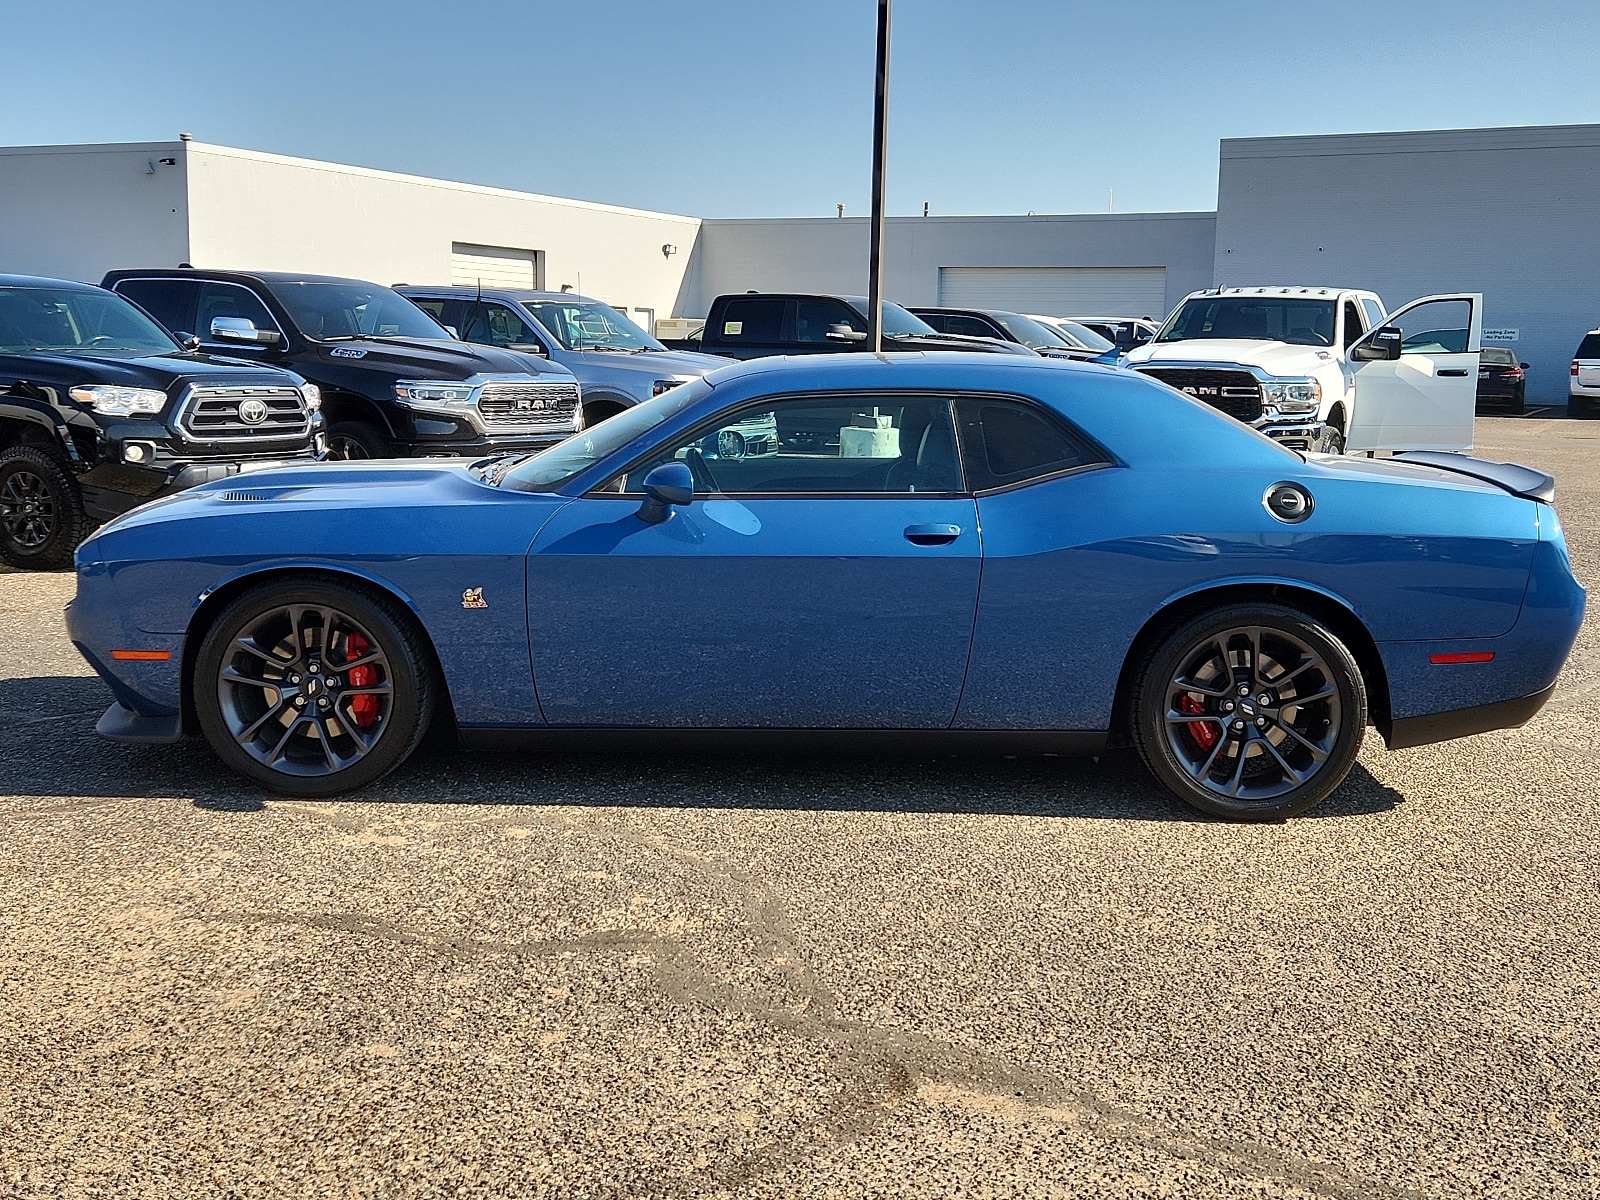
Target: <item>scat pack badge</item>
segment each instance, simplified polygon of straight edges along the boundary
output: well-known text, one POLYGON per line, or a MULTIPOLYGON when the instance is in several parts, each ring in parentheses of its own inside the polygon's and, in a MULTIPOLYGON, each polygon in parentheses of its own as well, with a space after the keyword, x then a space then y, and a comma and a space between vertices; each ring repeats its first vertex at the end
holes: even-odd
POLYGON ((483 587, 465 589, 462 595, 462 608, 467 609, 486 609, 488 606, 483 596, 483 587))

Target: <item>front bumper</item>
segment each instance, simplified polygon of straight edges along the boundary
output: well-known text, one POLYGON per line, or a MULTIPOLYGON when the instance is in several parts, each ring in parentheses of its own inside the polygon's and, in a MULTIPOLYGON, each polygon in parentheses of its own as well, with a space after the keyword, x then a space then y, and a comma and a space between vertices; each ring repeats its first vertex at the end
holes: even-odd
POLYGON ((1311 417, 1286 417, 1279 415, 1267 415, 1251 423, 1251 427, 1292 449, 1307 451, 1314 450, 1323 436, 1326 424, 1311 417))

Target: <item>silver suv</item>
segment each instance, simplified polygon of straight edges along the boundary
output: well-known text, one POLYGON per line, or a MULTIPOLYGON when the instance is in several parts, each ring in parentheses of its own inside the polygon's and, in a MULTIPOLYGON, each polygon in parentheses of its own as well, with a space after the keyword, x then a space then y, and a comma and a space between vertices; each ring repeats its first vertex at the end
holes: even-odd
POLYGON ((1572 361, 1570 371, 1568 415, 1572 417, 1600 417, 1600 328, 1585 335, 1572 361))

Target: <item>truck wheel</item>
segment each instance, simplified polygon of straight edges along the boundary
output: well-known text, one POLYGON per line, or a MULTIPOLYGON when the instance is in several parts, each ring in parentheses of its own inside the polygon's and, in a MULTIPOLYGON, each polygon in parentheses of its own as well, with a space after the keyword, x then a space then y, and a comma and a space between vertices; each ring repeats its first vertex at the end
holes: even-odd
POLYGON ((1345 450, 1345 442, 1343 432, 1334 426, 1326 425, 1313 448, 1315 452, 1333 455, 1342 455, 1345 450))
POLYGON ((430 724, 436 701, 432 659, 416 626, 396 602, 323 579, 293 578, 257 587, 230 603, 207 632, 195 660, 192 689, 198 722, 215 754, 233 770, 276 792, 306 797, 334 795, 370 784, 398 766, 414 751, 430 724))
POLYGON ((1178 798, 1201 811, 1238 821, 1282 820, 1320 803, 1341 784, 1356 760, 1368 718, 1364 679, 1350 652, 1330 630, 1303 612, 1279 604, 1233 605, 1198 616, 1178 628, 1146 655, 1137 672, 1131 724, 1132 739, 1150 771, 1178 798))
POLYGON ((329 432, 327 459, 332 460, 348 460, 381 459, 394 457, 392 445, 386 434, 367 422, 352 421, 335 424, 329 432))
POLYGON ((75 550, 91 528, 77 480, 55 458, 33 446, 17 446, 0 453, 0 559, 17 568, 40 570, 70 568, 75 550))

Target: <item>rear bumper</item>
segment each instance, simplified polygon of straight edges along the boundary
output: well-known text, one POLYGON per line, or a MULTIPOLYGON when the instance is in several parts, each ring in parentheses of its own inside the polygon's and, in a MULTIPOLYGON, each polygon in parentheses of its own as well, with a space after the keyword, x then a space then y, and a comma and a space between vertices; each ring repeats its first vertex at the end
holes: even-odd
POLYGON ((1435 714, 1392 721, 1386 741, 1390 750, 1410 748, 1501 729, 1514 728, 1526 723, 1543 707, 1555 690, 1554 683, 1533 695, 1435 714))

